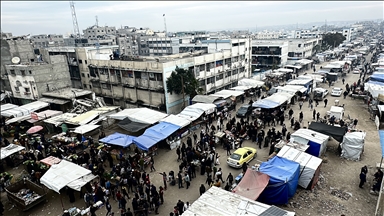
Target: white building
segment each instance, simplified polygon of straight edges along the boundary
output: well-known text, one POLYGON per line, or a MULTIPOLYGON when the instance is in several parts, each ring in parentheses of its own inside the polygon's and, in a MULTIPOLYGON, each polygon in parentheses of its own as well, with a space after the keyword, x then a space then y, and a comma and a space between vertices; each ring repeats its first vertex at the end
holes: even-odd
POLYGON ((355 38, 356 40, 357 30, 358 29, 352 28, 344 28, 342 31, 343 36, 346 37, 346 41, 350 42, 354 40, 355 38))
POLYGON ((280 32, 272 32, 265 31, 261 32, 257 32, 254 36, 253 38, 258 40, 271 39, 278 39, 284 37, 284 33, 279 31, 280 32))
POLYGON ((302 39, 311 38, 321 38, 321 32, 317 30, 297 30, 293 31, 293 36, 292 34, 290 38, 302 39))
POLYGON ((312 38, 308 39, 289 39, 288 52, 288 59, 296 59, 307 58, 311 56, 312 56, 313 53, 312 52, 314 47, 321 42, 321 39, 317 38, 312 38))
POLYGON ((252 72, 256 69, 270 69, 273 67, 277 68, 282 67, 285 65, 288 59, 288 41, 284 40, 252 40, 252 47, 251 57, 252 72))

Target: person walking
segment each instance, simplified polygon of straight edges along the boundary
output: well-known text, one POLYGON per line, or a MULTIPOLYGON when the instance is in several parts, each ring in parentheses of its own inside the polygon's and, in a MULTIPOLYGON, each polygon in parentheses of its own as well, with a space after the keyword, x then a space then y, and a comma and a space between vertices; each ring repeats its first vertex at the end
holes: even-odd
POLYGON ((355 130, 358 122, 358 119, 356 118, 353 122, 353 127, 355 130))
POLYGON ((163 177, 164 190, 167 190, 167 174, 165 172, 161 173, 159 171, 159 174, 163 176, 162 179, 163 177))
POLYGON ((184 180, 186 184, 186 189, 188 189, 190 185, 190 178, 187 172, 185 172, 184 180))
POLYGON ((299 114, 299 122, 301 123, 303 119, 303 114, 302 110, 299 114))
POLYGON ((345 82, 345 81, 344 77, 342 80, 343 86, 345 82))
POLYGON ((153 172, 151 171, 156 171, 155 167, 154 166, 154 160, 152 155, 150 158, 150 171, 153 172))
POLYGON ((316 110, 314 108, 313 113, 313 120, 315 120, 316 116, 316 110))
POLYGON ((360 177, 359 175, 360 179, 359 188, 363 188, 363 186, 366 181, 366 173, 363 171, 360 172, 360 177))
POLYGON ((326 97, 324 100, 324 107, 326 107, 327 106, 328 100, 326 97))
POLYGON ((180 146, 178 146, 176 150, 177 155, 178 155, 177 161, 178 163, 181 158, 181 153, 180 146))
POLYGON ((109 216, 110 215, 112 210, 112 206, 110 204, 108 199, 107 198, 105 205, 107 211, 106 216, 109 216))
POLYGON ((303 101, 300 101, 299 104, 300 111, 301 110, 303 105, 303 101))
POLYGON ((182 171, 179 171, 178 176, 178 183, 179 189, 182 188, 184 188, 182 183, 183 179, 181 172, 182 171))
POLYGON ((230 173, 229 173, 226 179, 226 182, 227 180, 232 187, 233 182, 233 178, 234 179, 232 174, 230 173))
POLYGON ((231 148, 230 145, 228 141, 226 141, 225 146, 226 148, 227 156, 231 155, 231 150, 230 152, 231 148))
POLYGON ((205 184, 201 184, 200 189, 199 187, 200 197, 204 192, 205 194, 206 189, 204 185, 205 184))

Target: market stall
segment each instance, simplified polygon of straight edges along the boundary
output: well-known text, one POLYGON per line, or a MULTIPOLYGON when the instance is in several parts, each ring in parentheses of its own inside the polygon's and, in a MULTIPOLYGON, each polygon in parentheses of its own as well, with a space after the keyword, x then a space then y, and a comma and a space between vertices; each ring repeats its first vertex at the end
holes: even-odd
POLYGON ((7 165, 11 167, 17 166, 23 162, 24 158, 22 154, 17 154, 25 149, 25 147, 18 145, 13 144, 9 144, 9 145, 0 149, 0 160, 5 160, 7 165))
POLYGON ((352 132, 344 134, 344 138, 343 141, 340 145, 341 149, 341 157, 352 160, 360 160, 364 150, 364 146, 366 133, 364 132, 352 132))

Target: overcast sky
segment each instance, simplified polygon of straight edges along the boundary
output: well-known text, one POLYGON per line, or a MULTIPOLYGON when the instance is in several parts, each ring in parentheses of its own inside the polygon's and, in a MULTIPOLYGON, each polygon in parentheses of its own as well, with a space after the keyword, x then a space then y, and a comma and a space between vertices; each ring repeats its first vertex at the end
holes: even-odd
MULTIPOLYGON (((152 2, 148 1, 121 1, 117 2, 109 1, 84 1, 75 1, 75 7, 80 31, 96 23, 95 16, 98 16, 100 26, 106 25, 118 28, 121 26, 148 27, 156 31, 164 31, 164 25, 163 14, 166 14, 167 31, 219 30, 232 29, 247 29, 254 31, 256 27, 259 31, 264 26, 315 22, 338 21, 383 19, 384 3, 379 1, 373 2, 366 1, 356 2, 343 1, 339 2, 327 1, 323 2, 301 1, 292 2, 262 1, 233 2, 225 1, 221 2, 199 1, 175 1, 171 2, 161 1, 152 2)), ((62 34, 73 33, 73 26, 70 8, 68 1, 45 1, 41 2, 1 1, 1 31, 6 32, 11 32, 15 35, 34 34, 62 34)))

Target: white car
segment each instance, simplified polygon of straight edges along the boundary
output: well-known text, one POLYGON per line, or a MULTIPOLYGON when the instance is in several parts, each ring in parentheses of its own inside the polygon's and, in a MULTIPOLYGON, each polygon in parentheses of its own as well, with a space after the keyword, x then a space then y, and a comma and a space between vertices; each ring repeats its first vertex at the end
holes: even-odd
POLYGON ((341 96, 343 92, 343 89, 338 87, 335 87, 332 89, 331 96, 341 96))

